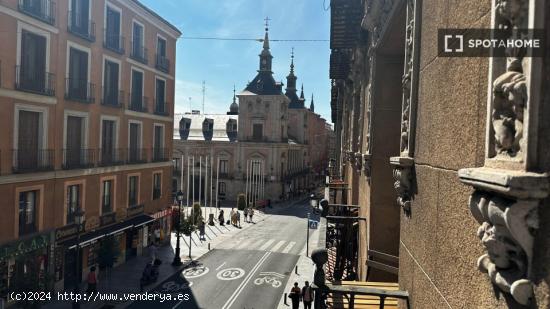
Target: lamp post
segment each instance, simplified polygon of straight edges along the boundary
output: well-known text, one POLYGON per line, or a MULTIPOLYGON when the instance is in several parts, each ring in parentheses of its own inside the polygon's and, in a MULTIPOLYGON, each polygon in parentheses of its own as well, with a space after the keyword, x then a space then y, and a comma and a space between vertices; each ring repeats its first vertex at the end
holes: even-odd
POLYGON ((178 214, 177 229, 176 228, 177 241, 176 245, 175 254, 172 264, 174 266, 181 266, 182 262, 180 256, 180 235, 181 225, 182 203, 184 195, 182 191, 181 190, 177 192, 176 197, 178 204, 179 210, 178 214))
MULTIPOLYGON (((79 286, 81 281, 80 270, 80 236, 84 219, 84 211, 79 209, 74 213, 75 221, 77 225, 77 241, 75 249, 76 251, 76 263, 75 282, 74 291, 75 295, 80 293, 80 288, 79 286)), ((80 303, 75 299, 72 307, 76 309, 80 309, 80 303)))

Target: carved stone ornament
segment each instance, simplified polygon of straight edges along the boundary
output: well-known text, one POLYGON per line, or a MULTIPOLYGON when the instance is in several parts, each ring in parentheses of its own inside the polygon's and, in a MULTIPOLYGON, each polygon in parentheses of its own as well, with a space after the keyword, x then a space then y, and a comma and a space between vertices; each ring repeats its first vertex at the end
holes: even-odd
POLYGON ((389 16, 396 1, 394 0, 367 0, 365 6, 365 13, 362 22, 362 27, 372 33, 373 39, 372 41, 375 46, 382 34, 383 30, 387 25, 389 16))
POLYGON ((389 159, 393 169, 394 185, 397 195, 397 202, 399 206, 403 209, 404 214, 409 218, 411 214, 411 205, 414 194, 414 174, 413 169, 414 165, 414 161, 412 158, 404 157, 393 157, 389 159))
POLYGON ((361 173, 363 164, 362 155, 360 152, 358 152, 354 154, 355 163, 356 169, 358 173, 361 173))
POLYGON ((362 156, 363 166, 363 170, 367 180, 369 180, 371 176, 371 158, 372 158, 371 154, 363 154, 362 156))
POLYGON ((459 176, 462 182, 471 185, 476 189, 470 198, 470 210, 473 216, 480 225, 477 234, 488 253, 479 257, 477 264, 480 271, 486 273, 496 288, 501 292, 509 294, 518 305, 528 306, 533 298, 533 283, 530 277, 532 265, 534 236, 539 227, 538 208, 541 200, 549 194, 548 175, 523 172, 514 172, 484 168, 476 168, 459 170, 459 176))

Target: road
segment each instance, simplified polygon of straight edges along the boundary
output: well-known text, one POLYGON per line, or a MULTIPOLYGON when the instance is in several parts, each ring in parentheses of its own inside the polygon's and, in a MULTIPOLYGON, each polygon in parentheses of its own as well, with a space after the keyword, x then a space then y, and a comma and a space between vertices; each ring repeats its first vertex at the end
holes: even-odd
POLYGON ((166 293, 179 293, 188 294, 189 299, 181 301, 167 301, 162 303, 150 301, 136 301, 127 308, 193 308, 218 309, 241 308, 252 309, 277 308, 290 274, 294 269, 300 254, 305 254, 306 234, 306 219, 307 213, 311 208, 305 203, 276 212, 265 220, 238 233, 234 238, 209 252, 200 258, 195 265, 175 274, 154 288, 151 292, 166 293))

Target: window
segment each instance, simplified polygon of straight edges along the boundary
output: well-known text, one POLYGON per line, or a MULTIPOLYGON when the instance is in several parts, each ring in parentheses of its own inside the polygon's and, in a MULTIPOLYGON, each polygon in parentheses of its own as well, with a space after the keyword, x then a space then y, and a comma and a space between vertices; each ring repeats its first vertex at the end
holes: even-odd
POLYGON ((253 140, 260 141, 263 139, 263 125, 261 124, 253 124, 253 140))
POLYGON ((50 95, 54 95, 53 76, 46 72, 46 51, 47 41, 46 37, 23 30, 22 29, 21 44, 20 65, 16 67, 16 89, 50 95))
POLYGON ((55 22, 55 14, 54 16, 55 3, 52 4, 52 0, 18 0, 18 6, 19 10, 29 15, 39 19, 45 22, 53 25, 55 22))
POLYGON ((167 112, 166 107, 166 99, 165 95, 166 87, 166 83, 164 80, 156 78, 156 94, 155 113, 161 114, 165 114, 167 112))
POLYGON ((164 140, 164 127, 162 126, 156 125, 154 126, 154 130, 153 159, 156 161, 161 161, 165 160, 165 152, 164 154, 165 149, 163 148, 164 140))
POLYGON ((108 105, 112 105, 117 106, 121 104, 119 97, 119 64, 113 61, 105 60, 104 67, 103 93, 103 99, 102 103, 108 105))
POLYGON ((82 163, 85 163, 86 159, 84 151, 83 152, 84 130, 83 126, 84 124, 84 118, 76 116, 67 116, 66 123, 66 139, 64 163, 64 168, 76 168, 80 167, 82 163))
POLYGON ((129 127, 129 159, 131 163, 135 163, 139 162, 145 158, 144 158, 141 148, 141 124, 134 122, 130 122, 129 127))
POLYGON ((138 195, 139 177, 137 176, 130 176, 128 180, 129 181, 128 188, 128 207, 130 207, 134 206, 138 204, 138 195))
POLYGON ((154 174, 153 175, 153 200, 159 199, 161 196, 161 175, 160 173, 156 173, 154 174))
POLYGON ((218 191, 219 195, 225 195, 226 193, 226 183, 224 182, 219 182, 219 189, 218 191))
POLYGON ((169 69, 169 62, 167 58, 166 57, 166 51, 167 45, 166 40, 160 37, 157 37, 157 45, 156 64, 156 68, 164 72, 168 73, 169 69))
POLYGON ((17 131, 17 148, 14 154, 15 172, 31 172, 39 170, 47 170, 53 168, 53 151, 42 148, 45 143, 43 134, 44 122, 43 112, 39 112, 27 110, 19 110, 17 113, 18 120, 17 131))
POLYGON ((159 56, 166 57, 166 40, 160 37, 157 37, 157 53, 159 56))
POLYGON ((116 148, 116 122, 113 120, 102 120, 102 132, 101 153, 102 163, 114 163, 117 158, 116 148))
POLYGON ((67 187, 67 206, 66 223, 69 224, 75 223, 75 214, 80 208, 80 185, 71 185, 67 187))
POLYGON ((131 81, 132 86, 131 87, 131 96, 130 109, 137 111, 142 111, 144 107, 143 96, 143 72, 138 71, 136 70, 132 70, 131 81))
POLYGON ((90 19, 90 5, 89 0, 70 0, 71 6, 70 5, 71 11, 69 11, 69 31, 83 38, 91 41, 95 41, 95 30, 94 23, 90 19))
POLYGON ((144 45, 144 30, 143 26, 136 22, 134 22, 132 28, 133 26, 132 42, 131 44, 132 48, 131 53, 131 57, 145 64, 147 63, 147 51, 144 45))
POLYGON ((37 203, 38 191, 28 191, 24 192, 19 192, 19 236, 25 235, 33 233, 37 231, 36 220, 37 203))
POLYGON ((220 160, 220 165, 219 170, 220 174, 225 175, 228 173, 228 160, 222 160, 224 159, 220 160))
POLYGON ((102 214, 107 214, 112 212, 113 210, 113 200, 112 191, 113 181, 111 180, 107 180, 103 181, 103 186, 102 207, 102 214))
POLYGON ((109 6, 107 6, 106 10, 105 27, 104 46, 107 48, 119 53, 124 53, 124 46, 123 39, 120 34, 120 25, 121 17, 119 11, 109 6))
POLYGON ((68 77, 66 81, 66 97, 69 99, 84 101, 88 101, 91 99, 88 94, 91 94, 92 90, 88 84, 88 53, 84 51, 71 47, 69 50, 69 62, 68 77))

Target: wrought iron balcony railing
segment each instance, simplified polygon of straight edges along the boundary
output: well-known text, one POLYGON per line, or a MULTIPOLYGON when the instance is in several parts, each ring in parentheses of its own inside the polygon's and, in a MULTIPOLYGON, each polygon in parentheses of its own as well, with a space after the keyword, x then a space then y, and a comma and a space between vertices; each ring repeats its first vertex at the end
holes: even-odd
POLYGON ((124 98, 125 96, 124 91, 121 90, 117 92, 112 90, 108 87, 103 87, 102 90, 102 98, 101 103, 102 105, 111 107, 120 108, 124 106, 124 98))
POLYGON ((156 61, 155 65, 157 69, 163 72, 168 73, 169 73, 170 62, 168 58, 165 56, 157 54, 156 57, 156 61))
POLYGON ((153 157, 153 162, 161 162, 168 161, 168 149, 166 148, 154 148, 152 149, 153 157))
POLYGON ((99 149, 99 155, 100 159, 99 164, 101 166, 108 166, 123 165, 125 162, 125 149, 99 149))
POLYGON ((161 101, 156 100, 154 106, 155 104, 154 112, 155 114, 163 116, 169 116, 168 106, 167 102, 161 101))
POLYGON ((129 96, 129 100, 128 109, 134 111, 147 113, 148 111, 148 99, 147 97, 130 94, 129 96))
POLYGON ((95 100, 95 84, 87 82, 87 79, 66 78, 66 82, 65 97, 66 100, 71 100, 80 102, 85 103, 93 103, 95 100))
POLYGON ((44 95, 53 96, 55 95, 55 75, 51 73, 37 70, 30 69, 23 66, 15 66, 15 89, 18 90, 32 93, 44 95))
POLYGON ((115 33, 109 33, 109 29, 104 29, 104 32, 103 45, 105 48, 120 54, 124 54, 125 52, 125 37, 119 34, 115 33))
POLYGON ((49 24, 54 26, 55 22, 56 3, 50 0, 18 0, 18 10, 23 13, 30 16, 49 24))
POLYGON ((141 44, 141 43, 136 41, 132 41, 131 44, 131 50, 130 57, 144 64, 148 64, 148 49, 141 44))
POLYGON ((68 11, 68 31, 75 35, 80 37, 91 42, 95 42, 96 38, 95 27, 95 22, 89 19, 81 17, 82 15, 75 11, 68 11))
POLYGON ((135 164, 146 163, 147 161, 147 149, 141 148, 129 148, 128 150, 127 163, 130 164, 135 164))
POLYGON ((63 149, 63 169, 75 169, 90 168, 94 166, 95 162, 95 157, 96 153, 94 149, 63 149))
POLYGON ((54 150, 50 149, 14 149, 13 152, 13 173, 29 173, 36 172, 49 171, 54 169, 54 150))

